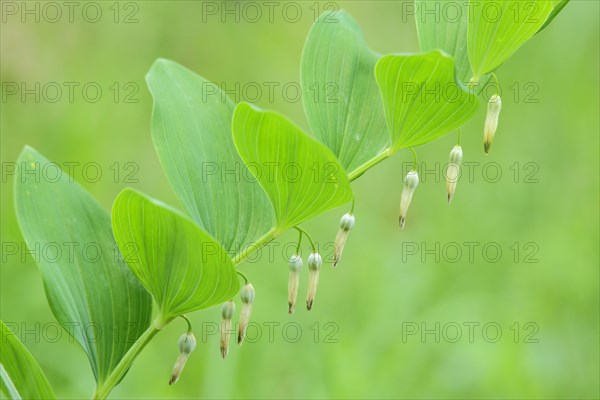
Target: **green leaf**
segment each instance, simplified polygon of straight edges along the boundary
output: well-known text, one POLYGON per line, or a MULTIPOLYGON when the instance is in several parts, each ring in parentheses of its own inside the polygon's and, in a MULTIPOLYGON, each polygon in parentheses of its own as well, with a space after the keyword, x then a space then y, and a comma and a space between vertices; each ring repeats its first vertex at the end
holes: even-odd
POLYGON ((307 38, 302 55, 301 64, 301 80, 303 104, 311 128, 317 138, 333 151, 344 168, 348 171, 352 171, 379 153, 389 145, 381 99, 373 73, 375 65, 380 56, 368 48, 357 23, 344 11, 323 13, 313 25, 307 38))
POLYGON ((438 49, 454 57, 457 77, 460 82, 467 83, 472 75, 468 57, 467 44, 468 2, 454 2, 450 3, 443 1, 415 0, 415 19, 421 52, 427 52, 433 50, 438 49), (443 7, 451 8, 451 11, 442 11, 447 9, 443 7))
POLYGON ((26 348, 13 333, 7 327, 4 322, 0 321, 0 338, 1 342, 0 351, 0 393, 8 399, 54 399, 55 395, 41 368, 33 357, 26 348))
POLYGON ((461 126, 475 114, 479 103, 475 95, 466 91, 455 81, 454 64, 451 57, 436 50, 431 52, 417 55, 391 55, 382 57, 376 65, 375 74, 382 96, 389 130, 392 140, 392 150, 408 148, 428 143, 461 126))
POLYGON ((96 380, 100 385, 135 341, 149 325, 152 309, 151 298, 129 270, 118 251, 112 235, 109 216, 93 198, 64 172, 54 175, 44 172, 53 170, 50 162, 33 149, 26 147, 20 155, 18 164, 23 171, 21 178, 16 180, 16 212, 24 238, 29 248, 38 252, 45 249, 38 261, 50 307, 58 321, 77 341, 84 349, 90 361, 96 380))
POLYGON ((125 189, 119 195, 113 204, 112 215, 114 234, 120 249, 134 274, 152 295, 158 305, 159 313, 157 319, 159 324, 165 323, 179 315, 189 312, 204 309, 231 299, 239 290, 238 276, 231 261, 222 246, 190 220, 172 208, 131 189, 125 189))
POLYGON ((322 144, 307 135, 291 122, 281 115, 271 111, 263 111, 246 103, 239 103, 235 110, 233 118, 233 133, 235 144, 243 160, 250 166, 250 170, 268 195, 274 207, 277 219, 277 228, 281 230, 287 229, 328 210, 346 203, 352 199, 352 193, 346 173, 330 150, 322 144))
POLYGON ((226 250, 238 250, 271 229, 273 222, 273 211, 263 191, 252 179, 251 175, 235 150, 231 132, 231 122, 234 103, 214 84, 172 61, 159 59, 154 64, 146 77, 147 83, 154 99, 154 108, 152 122, 152 137, 155 148, 167 176, 178 197, 194 221, 223 245, 226 250))
POLYGON ((540 32, 548 26, 564 8, 567 4, 568 4, 569 0, 554 0, 554 5, 552 11, 544 24, 537 32, 538 33, 540 32))
POLYGON ((475 82, 484 75, 494 71, 511 56, 528 40, 540 30, 552 12, 554 4, 552 0, 533 0, 529 1, 513 0, 489 1, 470 0, 469 7, 470 12, 468 24, 468 55, 475 82))

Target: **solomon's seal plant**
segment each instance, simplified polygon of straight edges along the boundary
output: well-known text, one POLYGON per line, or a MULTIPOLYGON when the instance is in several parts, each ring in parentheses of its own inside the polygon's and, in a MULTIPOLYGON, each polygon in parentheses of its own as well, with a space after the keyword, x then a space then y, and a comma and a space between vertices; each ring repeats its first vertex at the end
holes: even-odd
MULTIPOLYGON (((545 28, 566 4, 565 0, 497 1, 496 9, 519 16, 491 21, 476 4, 460 3, 464 10, 459 21, 437 21, 416 16, 421 53, 378 54, 368 47, 356 22, 345 12, 323 14, 310 29, 301 57, 300 76, 304 109, 313 135, 309 135, 282 114, 244 102, 235 104, 218 86, 173 61, 158 59, 145 77, 154 101, 151 133, 153 143, 165 173, 185 210, 180 211, 133 189, 124 189, 116 198, 109 215, 93 197, 65 174, 52 183, 29 175, 15 183, 16 213, 28 247, 53 242, 93 242, 99 245, 102 257, 95 264, 82 257, 53 263, 38 261, 49 304, 58 322, 69 331, 87 355, 97 385, 92 397, 103 400, 122 380, 138 355, 157 333, 179 316, 221 305, 221 355, 227 356, 240 278, 242 264, 259 249, 291 228, 300 233, 296 253, 289 261, 288 310, 294 312, 302 272, 301 239, 306 236, 311 246, 308 261, 307 309, 313 307, 323 260, 309 235, 298 225, 331 209, 354 202, 350 183, 387 158, 428 143, 460 128, 478 112, 480 94, 498 68, 529 39, 545 28), (255 179, 237 179, 230 174, 202 176, 202 166, 209 162, 255 179), (314 95, 311 87, 318 82, 335 82, 340 101, 329 101, 324 90, 314 95), (92 339, 82 330, 89 322, 99 326, 104 335, 92 339), (535 3, 535 15, 531 15, 531 3, 535 3), (338 23, 325 23, 334 16, 338 23), (119 256, 113 257, 116 242, 119 256)), ((54 393, 34 359, 4 324, 0 324, 1 348, 0 391, 9 398, 54 398, 54 393)), ((243 275, 238 341, 242 344, 255 296, 254 288, 243 275)), ((196 344, 190 327, 178 342, 180 354, 169 382, 175 384, 196 344)), ((500 108, 499 97, 490 98, 484 138, 486 153, 496 130, 500 108)), ((338 263, 354 219, 353 206, 342 218, 335 245, 334 264, 338 263)), ((400 210, 401 227, 419 179, 415 169, 405 177, 400 210)), ((452 199, 463 151, 457 146, 451 152, 447 182, 448 202, 452 199)), ((49 163, 38 151, 26 146, 18 161, 33 169, 49 163)))

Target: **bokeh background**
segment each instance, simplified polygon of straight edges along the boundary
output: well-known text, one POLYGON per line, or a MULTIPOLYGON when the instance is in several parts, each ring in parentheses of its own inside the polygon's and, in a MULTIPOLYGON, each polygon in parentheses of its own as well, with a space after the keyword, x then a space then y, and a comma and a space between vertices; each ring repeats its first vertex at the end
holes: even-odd
MULTIPOLYGON (((574 0, 552 25, 519 50, 497 73, 502 85, 503 107, 500 126, 489 157, 483 155, 482 134, 485 106, 463 130, 464 161, 472 163, 469 175, 461 180, 452 206, 446 204, 442 167, 457 137, 453 133, 417 150, 421 161, 428 170, 415 195, 405 231, 397 229, 397 216, 402 179, 412 155, 406 151, 374 168, 354 183, 357 221, 339 269, 323 268, 316 306, 310 313, 301 308, 291 317, 286 314, 287 266, 284 244, 297 238, 290 232, 259 260, 240 267, 250 276, 257 291, 250 342, 232 348, 227 360, 220 359, 217 335, 208 332, 220 318, 218 307, 191 315, 199 343, 176 387, 166 385, 177 354, 176 340, 186 327, 181 320, 170 325, 144 350, 112 398, 599 398, 599 2, 574 0)), ((282 112, 308 130, 300 100, 282 93, 282 85, 298 83, 300 57, 304 39, 316 14, 329 7, 326 2, 295 2, 302 14, 296 21, 285 21, 282 2, 276 4, 272 22, 262 2, 263 17, 257 22, 248 21, 239 2, 226 4, 241 15, 207 15, 205 1, 140 1, 119 4, 97 2, 103 14, 97 23, 87 22, 77 7, 71 23, 66 13, 55 23, 53 13, 34 15, 2 15, 2 83, 57 83, 65 89, 57 102, 3 93, 1 106, 2 214, 1 320, 21 324, 17 333, 41 365, 60 398, 89 398, 93 389, 93 377, 84 352, 63 333, 56 340, 56 326, 45 297, 40 275, 32 258, 4 255, 5 243, 23 244, 14 213, 12 181, 5 168, 27 143, 57 163, 78 162, 74 176, 108 211, 119 190, 129 185, 181 208, 160 167, 150 139, 151 98, 144 83, 144 75, 157 57, 169 58, 232 90, 250 83, 279 82, 272 100, 265 89, 256 103, 282 112), (86 101, 80 89, 92 81, 104 90, 98 102, 86 101), (99 164, 103 174, 97 183, 85 178, 84 166, 91 162, 99 164), (78 82, 71 102, 64 82, 78 82), (126 183, 131 172, 137 183, 126 183)), ((419 51, 413 18, 399 1, 343 1, 329 4, 348 10, 359 22, 371 47, 381 53, 419 51)), ((304 224, 320 243, 333 240, 342 208, 304 224)), ((302 300, 307 283, 304 275, 300 295, 302 300)), ((28 2, 26 7, 43 7, 44 3, 28 2)))

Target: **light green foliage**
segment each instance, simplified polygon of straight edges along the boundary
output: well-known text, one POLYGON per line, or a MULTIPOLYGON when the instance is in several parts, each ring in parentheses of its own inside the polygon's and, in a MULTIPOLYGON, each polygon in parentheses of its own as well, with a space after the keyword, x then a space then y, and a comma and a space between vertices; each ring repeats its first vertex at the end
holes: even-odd
POLYGON ((483 75, 494 71, 528 40, 541 29, 552 12, 554 7, 554 1, 548 0, 523 1, 517 0, 505 0, 501 1, 493 0, 482 1, 478 0, 470 0, 469 7, 468 36, 468 55, 474 77, 474 81, 478 81, 483 75))
POLYGON ((317 138, 332 150, 347 171, 351 171, 375 156, 389 144, 381 99, 374 76, 374 67, 380 56, 368 48, 359 27, 349 14, 343 11, 322 14, 310 30, 303 50, 301 64, 301 79, 304 108, 312 130, 317 138))
POLYGON ((238 278, 230 258, 222 247, 211 237, 191 221, 175 210, 132 189, 126 189, 119 194, 114 203, 112 213, 114 235, 126 261, 135 275, 155 299, 159 310, 158 320, 159 326, 184 313, 204 309, 230 299, 239 289, 238 278))
POLYGON ((442 52, 435 50, 427 53, 416 55, 391 55, 382 57, 376 65, 375 73, 382 96, 393 150, 417 146, 430 142, 459 127, 471 118, 477 110, 478 102, 474 95, 466 91, 455 80, 454 64, 452 58, 442 52))
POLYGON ((272 226, 273 212, 268 200, 259 186, 246 178, 250 175, 235 149, 231 133, 231 121, 234 104, 217 86, 174 62, 160 59, 154 63, 147 76, 147 82, 154 99, 154 108, 152 120, 152 139, 164 170, 177 195, 194 221, 221 243, 227 251, 240 248, 263 234, 272 226))
POLYGON ((20 399, 42 399, 47 400, 56 398, 54 393, 43 372, 38 364, 26 348, 1 320, 0 323, 0 391, 1 397, 13 400, 20 399))
POLYGON ((263 111, 246 103, 240 103, 236 108, 233 119, 233 133, 236 146, 243 160, 253 167, 249 169, 263 188, 273 205, 277 219, 277 228, 282 231, 296 225, 330 209, 343 205, 351 200, 352 193, 346 173, 329 149, 304 133, 295 125, 280 114, 270 111, 263 111))
POLYGON ((415 19, 421 52, 426 52, 437 49, 441 50, 453 57, 455 62, 456 71, 456 75, 459 81, 463 83, 467 83, 472 75, 468 57, 467 48, 468 2, 454 2, 450 3, 436 2, 429 0, 415 0, 415 19), (442 7, 452 5, 452 17, 457 16, 454 18, 450 18, 449 12, 443 12, 442 7))
POLYGON ((90 195, 64 172, 54 179, 42 173, 42 169, 46 170, 50 162, 32 148, 26 147, 20 155, 18 165, 31 171, 15 181, 16 210, 22 233, 29 248, 41 248, 56 249, 48 252, 38 260, 48 301, 56 318, 84 349, 90 361, 96 380, 100 385, 117 364, 133 343, 149 325, 151 313, 151 298, 131 273, 122 258, 113 239, 109 216, 90 195))

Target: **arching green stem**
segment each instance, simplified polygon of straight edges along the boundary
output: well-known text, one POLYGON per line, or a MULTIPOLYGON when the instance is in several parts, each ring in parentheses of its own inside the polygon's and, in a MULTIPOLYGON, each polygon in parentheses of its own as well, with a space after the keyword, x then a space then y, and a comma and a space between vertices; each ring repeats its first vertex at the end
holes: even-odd
POLYGON ((414 148, 410 148, 413 154, 413 168, 416 172, 417 168, 417 154, 414 148))
POLYGON ((178 316, 185 320, 188 326, 188 331, 186 332, 191 333, 192 331, 192 326, 191 322, 187 316, 182 314, 178 316))
POLYGON ((308 233, 304 230, 298 226, 293 227, 307 237, 311 245, 313 252, 316 252, 317 250, 312 239, 308 233))
POLYGON ((303 233, 302 230, 298 230, 299 234, 298 242, 297 244, 296 251, 296 255, 299 255, 300 249, 302 238, 303 233))
POLYGON ((492 72, 491 75, 493 78, 496 84, 497 90, 496 92, 497 94, 500 88, 499 82, 497 77, 496 74, 492 72))
POLYGON ((246 275, 240 271, 238 270, 236 270, 237 274, 243 278, 245 282, 245 284, 248 284, 248 279, 246 275))

